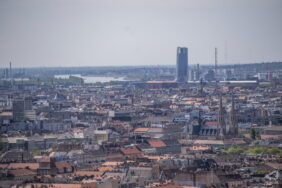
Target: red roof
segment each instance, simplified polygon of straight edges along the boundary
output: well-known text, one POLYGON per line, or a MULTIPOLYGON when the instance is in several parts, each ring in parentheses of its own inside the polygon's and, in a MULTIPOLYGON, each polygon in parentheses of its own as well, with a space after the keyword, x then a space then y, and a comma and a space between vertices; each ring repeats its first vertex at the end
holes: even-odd
POLYGON ((215 126, 219 123, 216 121, 207 121, 206 120, 205 125, 210 126, 215 126))
POLYGON ((149 143, 151 147, 164 147, 167 145, 161 140, 149 140, 148 143, 149 143))
POLYGON ((261 137, 261 139, 269 139, 278 140, 282 138, 282 134, 274 135, 266 134, 262 134, 261 137))
POLYGON ((68 162, 55 162, 55 164, 56 168, 61 169, 68 168, 72 168, 72 165, 68 162))
POLYGON ((36 173, 28 169, 14 169, 16 170, 11 170, 8 172, 12 175, 16 177, 17 176, 32 176, 36 175, 36 173))
POLYGON ((145 128, 141 127, 140 128, 136 128, 134 131, 134 133, 144 133, 148 132, 149 128, 145 128))
POLYGON ((135 146, 133 147, 122 148, 120 149, 121 151, 124 155, 128 155, 141 154, 140 150, 138 150, 135 146))
POLYGON ((98 170, 102 172, 108 171, 112 171, 115 169, 112 167, 106 166, 108 167, 99 167, 98 170))
POLYGON ((24 168, 28 168, 32 170, 35 170, 39 168, 39 163, 10 163, 8 166, 9 169, 15 169, 24 168))
POLYGON ((0 169, 4 169, 8 167, 9 164, 0 164, 0 169))

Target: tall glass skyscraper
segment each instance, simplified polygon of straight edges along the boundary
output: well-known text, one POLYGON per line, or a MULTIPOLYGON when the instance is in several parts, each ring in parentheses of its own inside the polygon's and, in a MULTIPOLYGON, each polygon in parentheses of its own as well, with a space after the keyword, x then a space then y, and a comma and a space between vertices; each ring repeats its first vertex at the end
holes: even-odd
POLYGON ((184 83, 188 81, 188 48, 184 47, 178 47, 177 50, 177 74, 176 81, 179 83, 184 83))

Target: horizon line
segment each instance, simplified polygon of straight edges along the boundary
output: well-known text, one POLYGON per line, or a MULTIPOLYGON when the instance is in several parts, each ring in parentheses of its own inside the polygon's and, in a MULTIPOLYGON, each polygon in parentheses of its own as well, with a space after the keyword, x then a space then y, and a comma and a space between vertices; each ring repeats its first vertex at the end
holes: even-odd
MULTIPOLYGON (((177 66, 174 64, 166 64, 168 65, 162 64, 159 64, 155 65, 114 65, 98 66, 100 65, 91 66, 87 65, 83 66, 33 66, 23 67, 17 66, 13 67, 12 65, 12 68, 19 69, 27 69, 46 68, 88 68, 93 67, 93 68, 97 67, 100 68, 119 67, 156 67, 177 66)), ((274 63, 282 63, 282 61, 265 61, 261 62, 256 62, 246 63, 248 62, 240 63, 232 63, 219 64, 217 65, 218 67, 223 66, 229 66, 244 65, 255 64, 274 63)), ((189 64, 188 62, 188 66, 195 66, 198 64, 201 66, 214 66, 214 64, 213 63, 205 64, 195 63, 197 64, 189 64)), ((0 69, 4 69, 9 68, 9 62, 6 67, 2 67, 1 65, 0 69)))

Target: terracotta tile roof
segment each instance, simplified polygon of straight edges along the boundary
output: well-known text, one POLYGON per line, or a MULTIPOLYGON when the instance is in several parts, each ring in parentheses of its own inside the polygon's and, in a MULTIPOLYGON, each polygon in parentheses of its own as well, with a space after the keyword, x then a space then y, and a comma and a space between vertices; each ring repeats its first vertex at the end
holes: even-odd
POLYGON ((60 169, 67 168, 72 168, 72 164, 68 162, 55 162, 55 164, 56 168, 60 169))
POLYGON ((185 101, 187 102, 182 102, 182 104, 191 105, 192 105, 196 102, 192 101, 185 101))
POLYGON ((120 149, 121 151, 124 155, 128 155, 141 154, 140 150, 138 150, 135 146, 133 147, 122 148, 120 149))
POLYGON ((167 145, 161 140, 149 140, 148 143, 149 143, 151 147, 164 147, 167 145))
POLYGON ((3 169, 8 168, 8 164, 0 164, 0 169, 3 169))
POLYGON ((2 112, 1 114, 0 112, 0 116, 12 116, 12 112, 2 112))
POLYGON ((107 159, 111 160, 112 159, 123 159, 124 157, 124 155, 120 154, 109 154, 111 155, 107 155, 107 159))
POLYGON ((153 160, 158 160, 166 158, 168 158, 168 156, 157 156, 153 155, 155 156, 146 155, 142 157, 147 158, 153 160))
POLYGON ((14 169, 27 168, 27 167, 32 170, 37 170, 39 167, 39 163, 10 163, 7 168, 12 169, 14 169))
POLYGON ((134 133, 145 133, 150 129, 148 128, 136 128, 134 131, 134 133))
POLYGON ((261 135, 261 139, 270 139, 277 140, 281 139, 282 135, 280 134, 276 135, 262 134, 261 135))
POLYGON ((28 169, 13 169, 15 170, 11 170, 8 172, 12 175, 16 177, 17 176, 32 176, 36 175, 36 173, 28 169))
POLYGON ((112 167, 109 166, 105 167, 99 167, 98 170, 102 172, 108 171, 112 171, 115 169, 112 167))
POLYGON ((96 177, 98 177, 102 176, 104 172, 98 171, 77 171, 76 170, 75 175, 80 176, 92 176, 92 175, 96 177))
POLYGON ((81 184, 81 188, 97 188, 98 187, 97 183, 93 182, 90 180, 84 180, 82 186, 81 184))
POLYGON ((102 166, 117 166, 121 164, 123 164, 123 162, 119 161, 107 161, 103 163, 102 166))

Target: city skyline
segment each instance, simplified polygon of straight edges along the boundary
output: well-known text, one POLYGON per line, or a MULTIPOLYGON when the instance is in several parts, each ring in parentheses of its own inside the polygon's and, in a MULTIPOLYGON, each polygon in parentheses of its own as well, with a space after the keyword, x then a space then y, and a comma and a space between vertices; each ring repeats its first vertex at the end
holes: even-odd
POLYGON ((282 184, 282 116, 282 0, 276 0, 47 0, 0 0, 0 188, 154 188, 212 188, 265 187, 280 188, 282 184))

